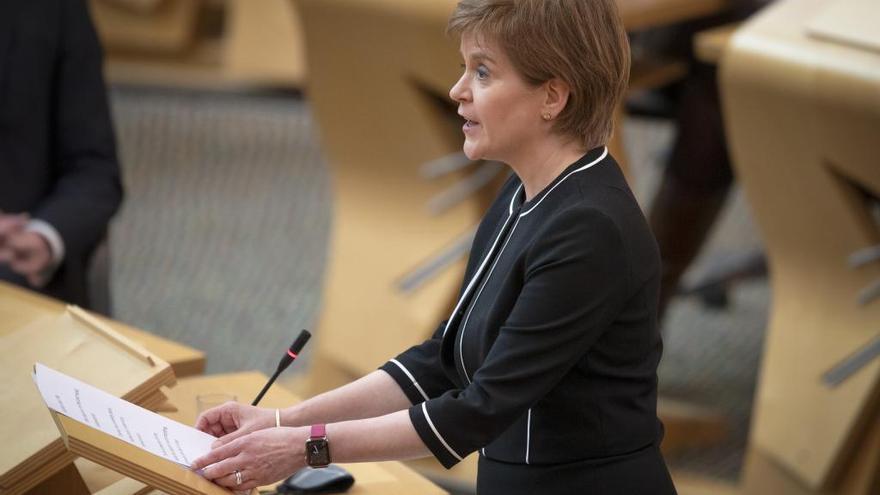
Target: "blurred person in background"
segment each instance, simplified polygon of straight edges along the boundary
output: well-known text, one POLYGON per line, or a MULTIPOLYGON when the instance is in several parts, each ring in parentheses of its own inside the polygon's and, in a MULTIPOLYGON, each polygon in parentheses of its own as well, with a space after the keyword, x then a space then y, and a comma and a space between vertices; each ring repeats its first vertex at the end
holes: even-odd
POLYGON ((87 271, 93 252, 105 236, 110 219, 119 208, 123 195, 113 130, 102 72, 102 51, 84 0, 0 0, 0 279, 33 289, 74 304, 89 307, 87 271))

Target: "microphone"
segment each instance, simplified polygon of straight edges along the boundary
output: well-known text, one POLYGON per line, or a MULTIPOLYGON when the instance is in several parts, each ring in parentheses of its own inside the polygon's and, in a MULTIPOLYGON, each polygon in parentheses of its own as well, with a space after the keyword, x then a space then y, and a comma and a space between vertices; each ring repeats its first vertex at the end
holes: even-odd
POLYGON ((311 336, 310 332, 303 329, 296 339, 279 362, 275 372, 251 404, 256 407, 264 395, 277 378, 296 358, 311 336))

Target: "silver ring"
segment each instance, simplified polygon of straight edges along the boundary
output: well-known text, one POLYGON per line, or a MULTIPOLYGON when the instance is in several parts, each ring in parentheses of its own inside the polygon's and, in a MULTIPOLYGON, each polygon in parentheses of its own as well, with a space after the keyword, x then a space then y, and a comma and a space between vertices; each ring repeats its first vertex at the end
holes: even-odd
POLYGON ((235 477, 236 485, 241 485, 242 483, 242 478, 240 470, 235 470, 234 473, 235 477))

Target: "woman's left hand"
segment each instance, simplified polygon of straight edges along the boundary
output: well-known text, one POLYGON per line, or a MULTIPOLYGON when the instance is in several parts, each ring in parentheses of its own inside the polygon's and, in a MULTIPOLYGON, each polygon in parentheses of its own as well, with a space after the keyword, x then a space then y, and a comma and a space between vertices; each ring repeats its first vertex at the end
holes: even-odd
POLYGON ((235 490, 248 490, 273 483, 287 477, 305 466, 304 448, 308 433, 305 428, 296 428, 280 427, 260 430, 250 433, 211 450, 208 454, 195 460, 190 469, 197 470, 202 469, 202 476, 219 485, 235 490), (236 470, 240 473, 241 484, 237 483, 236 470))

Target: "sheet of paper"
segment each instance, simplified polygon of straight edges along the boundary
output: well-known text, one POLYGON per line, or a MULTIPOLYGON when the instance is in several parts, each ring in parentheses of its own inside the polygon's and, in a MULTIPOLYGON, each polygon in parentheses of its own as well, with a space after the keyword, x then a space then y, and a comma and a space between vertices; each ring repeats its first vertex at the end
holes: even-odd
POLYGON ((213 436, 159 415, 39 363, 34 366, 34 380, 44 401, 48 407, 71 418, 154 454, 187 467, 197 458, 209 452, 211 444, 216 440, 213 436))

